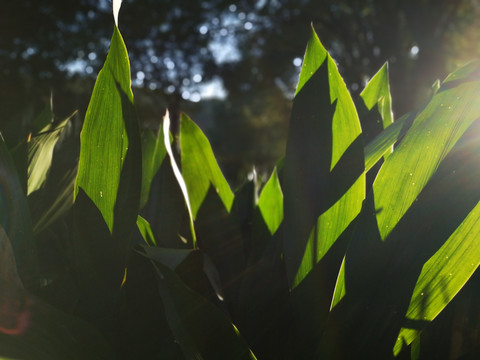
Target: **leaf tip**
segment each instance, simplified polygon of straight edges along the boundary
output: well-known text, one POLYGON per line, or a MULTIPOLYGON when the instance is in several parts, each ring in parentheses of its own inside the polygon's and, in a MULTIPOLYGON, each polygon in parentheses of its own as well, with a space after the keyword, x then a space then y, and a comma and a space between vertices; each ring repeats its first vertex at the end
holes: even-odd
POLYGON ((118 16, 122 1, 123 0, 113 0, 112 3, 113 10, 113 14, 115 22, 115 24, 118 28, 118 16))

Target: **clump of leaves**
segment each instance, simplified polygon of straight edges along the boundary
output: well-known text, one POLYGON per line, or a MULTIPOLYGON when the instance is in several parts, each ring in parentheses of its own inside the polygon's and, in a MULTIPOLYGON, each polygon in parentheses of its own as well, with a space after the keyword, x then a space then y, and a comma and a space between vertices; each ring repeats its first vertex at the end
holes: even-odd
POLYGON ((56 121, 48 107, 35 123, 32 134, 12 150, 0 141, 1 213, 0 259, 0 357, 31 359, 99 358, 308 359, 418 357, 422 335, 464 286, 480 264, 479 151, 480 85, 479 62, 470 63, 447 77, 424 106, 393 121, 387 64, 367 84, 357 102, 353 101, 334 62, 312 28, 293 105, 286 154, 264 185, 252 180, 233 192, 222 174, 207 138, 191 119, 182 113, 178 138, 170 134, 168 113, 158 134, 139 131, 130 84, 130 67, 126 48, 118 27, 119 2, 115 2, 115 25, 108 55, 96 82, 81 133, 79 161, 61 175, 55 170, 56 156, 66 145, 69 120, 56 121), (361 129, 370 125, 369 142, 361 129))

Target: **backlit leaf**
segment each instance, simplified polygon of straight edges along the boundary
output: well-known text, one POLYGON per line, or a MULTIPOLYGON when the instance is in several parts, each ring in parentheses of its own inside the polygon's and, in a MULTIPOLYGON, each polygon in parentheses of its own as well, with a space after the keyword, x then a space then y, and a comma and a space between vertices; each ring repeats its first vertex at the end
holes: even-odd
POLYGON ((32 137, 28 144, 28 195, 37 190, 44 185, 48 173, 50 169, 53 155, 53 151, 56 144, 62 133, 70 120, 75 114, 74 114, 61 122, 56 126, 50 124, 41 130, 39 134, 32 137))
POLYGON ((353 102, 333 60, 327 53, 313 29, 312 34, 308 44, 293 106, 286 152, 283 184, 284 198, 284 249, 288 280, 291 287, 295 287, 324 255, 336 240, 358 214, 365 194, 365 185, 363 151, 360 125, 353 102), (312 233, 314 226, 318 228, 312 233))
MULTIPOLYGON (((461 80, 460 76, 454 73, 437 93, 423 110, 418 114, 409 130, 392 155, 387 160, 381 169, 374 184, 375 200, 375 207, 382 210, 377 213, 377 219, 381 237, 385 239, 417 197, 446 155, 465 131, 480 114, 480 104, 476 100, 480 90, 480 81, 471 81, 460 83, 450 90, 452 83, 450 79, 461 80)), ((465 69, 460 69, 457 73, 463 73, 465 69)))
MULTIPOLYGON (((127 51, 119 30, 116 26, 111 41, 110 50, 104 65, 98 76, 87 111, 81 135, 81 146, 78 171, 75 187, 75 197, 78 193, 79 187, 83 189, 99 209, 110 231, 113 232, 114 224, 114 209, 117 202, 124 163, 127 156, 132 156, 133 152, 129 151, 129 147, 135 152, 139 135, 133 108, 133 96, 130 86, 130 69, 127 51)), ((134 163, 139 164, 141 159, 131 159, 134 163)))
POLYGON ((181 118, 181 131, 180 135, 181 149, 181 160, 182 172, 189 194, 192 210, 193 217, 195 218, 205 198, 210 187, 212 187, 221 199, 226 209, 230 211, 233 202, 234 196, 217 163, 210 145, 209 141, 197 125, 186 115, 182 113, 181 118))
POLYGON ((369 81, 365 88, 360 95, 364 102, 368 110, 372 110, 376 105, 383 122, 383 128, 385 129, 393 123, 393 115, 392 110, 390 90, 388 68, 388 63, 385 63, 382 67, 369 81))
POLYGON ((262 190, 258 200, 258 207, 269 230, 272 235, 276 232, 283 219, 283 194, 280 185, 276 168, 275 168, 266 184, 262 190))

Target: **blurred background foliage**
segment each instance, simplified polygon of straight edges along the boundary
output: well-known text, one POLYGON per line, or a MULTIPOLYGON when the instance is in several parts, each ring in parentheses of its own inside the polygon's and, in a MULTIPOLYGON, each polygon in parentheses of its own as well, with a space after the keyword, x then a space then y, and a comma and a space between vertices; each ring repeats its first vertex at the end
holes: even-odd
MULTIPOLYGON (((204 130, 211 142, 221 166, 231 183, 238 184, 255 167, 260 174, 266 173, 283 154, 291 103, 310 29, 309 24, 313 23, 323 43, 339 64, 340 71, 355 99, 370 77, 388 60, 395 118, 418 105, 430 94, 432 84, 463 63, 480 55, 480 0, 358 0, 354 1, 274 0, 209 1, 185 0, 124 0, 120 16, 120 27, 130 54, 134 92, 142 127, 156 130, 167 106, 174 118, 182 111, 187 112, 204 130)), ((30 131, 31 121, 44 107, 52 94, 55 114, 62 118, 78 108, 76 130, 80 129, 96 75, 105 59, 113 26, 110 0, 79 0, 73 3, 60 0, 4 0, 0 17, 0 119, 2 132, 9 146, 13 146, 30 131)))

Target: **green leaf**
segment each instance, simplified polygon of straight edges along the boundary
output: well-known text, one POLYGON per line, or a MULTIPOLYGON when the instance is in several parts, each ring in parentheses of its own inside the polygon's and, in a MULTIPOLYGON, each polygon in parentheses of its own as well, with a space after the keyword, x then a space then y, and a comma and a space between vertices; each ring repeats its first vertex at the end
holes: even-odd
POLYGON ((283 219, 283 194, 280 185, 276 168, 275 168, 261 192, 258 202, 258 207, 269 230, 272 235, 276 232, 283 219))
POLYGON ((164 143, 167 153, 169 157, 172 170, 176 180, 181 190, 189 216, 190 230, 192 238, 193 246, 196 249, 196 237, 194 223, 194 216, 192 211, 191 202, 189 197, 189 193, 184 179, 182 174, 178 166, 171 146, 170 139, 170 120, 168 110, 163 120, 163 125, 164 143))
POLYGON ((79 311, 84 318, 101 326, 106 326, 101 323, 113 315, 121 291, 120 286, 124 277, 128 254, 132 246, 132 238, 136 225, 140 200, 142 164, 140 134, 133 104, 133 97, 130 86, 130 69, 127 52, 119 30, 115 26, 108 55, 104 65, 98 76, 88 108, 80 139, 80 153, 77 177, 75 187, 75 202, 73 210, 74 229, 72 258, 71 263, 79 288, 83 295, 78 305, 79 311))
POLYGON ((394 152, 386 161, 379 172, 373 187, 375 195, 375 203, 376 209, 382 209, 377 214, 377 218, 379 229, 382 239, 386 238, 414 201, 450 150, 474 120, 480 116, 480 105, 477 98, 480 91, 480 82, 476 81, 463 82, 452 88, 448 79, 465 80, 457 74, 463 74, 466 70, 460 69, 449 77, 425 108, 418 114, 409 130, 394 152))
POLYGON ((180 140, 181 152, 181 160, 182 172, 188 191, 194 220, 205 198, 210 187, 212 187, 221 199, 227 211, 230 211, 233 202, 234 196, 217 163, 210 145, 209 141, 197 125, 186 115, 182 113, 181 118, 180 140))
MULTIPOLYGON (((98 76, 87 111, 81 135, 81 146, 78 171, 75 187, 75 198, 81 187, 99 209, 110 231, 113 232, 114 224, 114 210, 117 202, 122 174, 127 156, 134 157, 134 152, 139 151, 138 126, 133 107, 133 96, 130 86, 130 69, 127 51, 119 30, 115 26, 108 55, 104 65, 98 76)), ((141 159, 131 159, 132 164, 141 164, 141 159)), ((135 211, 137 204, 132 203, 128 205, 135 211)), ((139 173, 132 175, 139 177, 139 173)), ((136 212, 133 220, 136 221, 136 212)), ((126 174, 124 178, 130 176, 126 174)))
POLYGON ((142 139, 142 180, 141 193, 140 208, 143 208, 147 202, 149 197, 152 180, 158 171, 167 153, 163 140, 164 139, 163 128, 160 128, 157 137, 150 131, 146 131, 142 139))
POLYGON ((478 135, 480 131, 480 106, 476 100, 480 94, 480 82, 477 76, 444 83, 429 103, 419 114, 392 155, 387 158, 367 199, 345 258, 345 295, 331 312, 328 329, 320 343, 330 349, 326 356, 339 356, 348 358, 353 355, 364 358, 391 356, 396 342, 395 352, 399 353, 403 340, 411 342, 428 321, 439 313, 469 278, 477 266, 480 255, 477 251, 478 217, 478 204, 480 200, 480 187, 478 181, 480 174, 479 158, 480 144, 478 135), (421 177, 408 173, 413 166, 421 177), (382 229, 381 219, 391 227, 382 229), (416 193, 414 200, 410 199, 412 191, 416 193), (409 316, 404 319, 410 304, 409 316), (377 189, 385 192, 378 195, 377 189), (400 343, 397 342, 400 330, 400 343))
POLYGON ((57 142, 65 129, 70 120, 75 114, 75 113, 68 118, 59 123, 56 127, 50 124, 43 128, 40 133, 32 137, 28 143, 28 186, 27 195, 29 195, 44 185, 52 163, 53 151, 57 142))
POLYGON ((284 177, 282 185, 284 192, 284 247, 288 281, 291 287, 295 287, 306 276, 358 214, 365 195, 365 182, 363 152, 360 123, 353 102, 333 60, 327 53, 313 29, 312 34, 308 44, 293 106, 285 159, 284 177))
POLYGON ((372 140, 365 148, 365 170, 368 171, 385 155, 390 153, 392 146, 403 137, 413 121, 416 113, 407 113, 396 121, 372 140))
POLYGON ((150 225, 147 220, 142 217, 138 214, 137 221, 137 226, 139 231, 147 245, 156 246, 157 244, 152 230, 150 225))
POLYGON ((382 67, 369 81, 365 88, 360 95, 364 102, 368 110, 372 110, 376 105, 383 121, 383 128, 385 129, 393 123, 393 115, 392 111, 390 90, 388 68, 388 63, 385 63, 382 67))
POLYGON ((345 295, 346 291, 345 284, 345 257, 342 262, 340 270, 337 278, 337 282, 335 288, 334 294, 332 299, 332 303, 330 309, 333 309, 341 300, 345 295))
MULTIPOLYGON (((480 248, 479 244, 480 228, 480 196, 474 193, 475 185, 471 183, 476 181, 480 173, 479 151, 480 145, 478 138, 480 131, 479 121, 477 120, 472 128, 468 130, 471 134, 466 141, 462 139, 462 144, 451 150, 460 152, 450 170, 453 177, 458 178, 457 183, 463 188, 458 190, 456 195, 463 203, 467 202, 468 197, 473 198, 477 204, 455 231, 435 254, 425 264, 417 281, 406 315, 406 325, 401 330, 394 349, 395 356, 399 353, 404 345, 408 345, 419 336, 422 329, 442 311, 465 284, 480 264, 480 248)), ((451 218, 455 216, 455 207, 450 205, 452 210, 451 218)))

